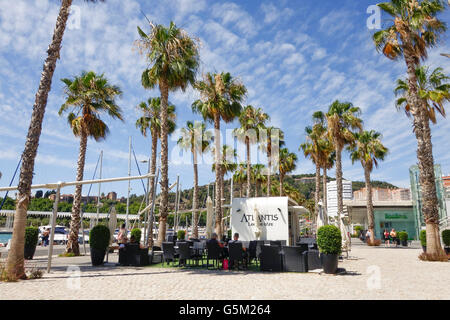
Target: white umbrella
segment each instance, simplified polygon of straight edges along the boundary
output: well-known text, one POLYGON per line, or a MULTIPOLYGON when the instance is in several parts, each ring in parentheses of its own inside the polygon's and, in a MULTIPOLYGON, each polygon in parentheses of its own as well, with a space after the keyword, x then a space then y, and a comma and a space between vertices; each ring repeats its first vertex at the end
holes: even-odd
POLYGON ((340 220, 340 226, 342 237, 342 250, 347 252, 347 258, 348 256, 348 251, 350 251, 350 239, 348 234, 347 229, 342 218, 340 220))
POLYGON ((109 245, 111 245, 114 240, 114 233, 117 226, 117 215, 116 211, 115 206, 113 206, 110 213, 109 220, 109 227, 108 225, 110 232, 110 241, 109 245))
POLYGON ((318 215, 316 221, 316 229, 317 231, 320 227, 325 225, 325 224, 323 216, 323 206, 321 202, 319 202, 319 210, 318 215))
POLYGON ((210 239, 213 232, 213 205, 212 200, 210 196, 209 195, 206 202, 207 214, 206 231, 206 235, 208 239, 210 239))
POLYGON ((254 214, 253 216, 255 224, 255 231, 254 231, 256 239, 260 239, 261 234, 262 230, 261 231, 260 215, 259 211, 256 205, 254 208, 254 214))

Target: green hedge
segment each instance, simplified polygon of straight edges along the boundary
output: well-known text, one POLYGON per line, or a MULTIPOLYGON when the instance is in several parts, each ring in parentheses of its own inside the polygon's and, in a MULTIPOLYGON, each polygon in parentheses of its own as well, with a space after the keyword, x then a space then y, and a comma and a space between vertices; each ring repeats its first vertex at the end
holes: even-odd
POLYGON ((400 231, 402 232, 398 232, 398 236, 401 241, 407 241, 408 239, 408 233, 405 231, 400 231))
POLYGON ((110 237, 110 233, 109 228, 104 225, 99 224, 92 228, 90 232, 89 239, 89 243, 90 247, 100 250, 106 250, 106 249, 109 245, 110 237))
POLYGON ((185 230, 178 230, 177 233, 177 239, 180 240, 184 240, 185 238, 186 233, 185 230))
POLYGON ((129 237, 134 236, 136 242, 140 242, 141 241, 141 237, 142 233, 141 229, 137 228, 135 228, 131 230, 131 236, 129 237))
POLYGON ((37 227, 27 227, 25 230, 25 247, 36 247, 37 245, 39 235, 39 231, 37 227))
POLYGON ((342 237, 339 228, 333 225, 327 225, 319 228, 317 235, 317 242, 320 252, 327 254, 340 254, 342 247, 342 237))
POLYGON ((444 244, 446 247, 450 247, 450 230, 443 230, 442 233, 442 237, 444 244))
POLYGON ((426 230, 421 230, 419 237, 421 244, 424 247, 426 247, 426 230))

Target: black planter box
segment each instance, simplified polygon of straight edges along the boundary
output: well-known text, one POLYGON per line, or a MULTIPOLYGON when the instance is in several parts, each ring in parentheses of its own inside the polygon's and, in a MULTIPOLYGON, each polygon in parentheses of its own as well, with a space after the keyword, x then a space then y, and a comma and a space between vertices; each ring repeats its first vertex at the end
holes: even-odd
POLYGON ((105 250, 101 250, 94 248, 90 248, 91 261, 93 266, 103 265, 104 259, 106 252, 106 248, 105 250))
POLYGON ((327 274, 335 274, 337 271, 339 254, 322 254, 321 257, 323 265, 323 271, 327 274))
POLYGON ((407 240, 405 241, 401 241, 402 246, 407 247, 408 245, 408 241, 407 240))
POLYGON ((32 260, 35 253, 36 247, 36 246, 29 247, 25 246, 24 249, 24 258, 27 260, 32 260))

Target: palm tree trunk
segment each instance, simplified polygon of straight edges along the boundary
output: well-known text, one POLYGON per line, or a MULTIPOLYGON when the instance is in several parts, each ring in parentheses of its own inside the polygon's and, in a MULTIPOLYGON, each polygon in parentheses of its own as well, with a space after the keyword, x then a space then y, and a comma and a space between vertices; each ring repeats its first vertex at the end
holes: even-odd
MULTIPOLYGON (((271 171, 272 163, 271 158, 271 154, 268 150, 267 154, 268 158, 268 169, 267 186, 267 197, 270 197, 271 195, 271 175, 271 171)), ((268 149, 271 148, 271 143, 269 138, 268 145, 268 149)))
POLYGON ((315 186, 315 215, 316 219, 317 219, 319 212, 319 208, 320 190, 320 167, 317 163, 316 165, 315 186))
POLYGON ((416 72, 417 64, 414 58, 414 50, 409 33, 400 32, 404 46, 404 55, 407 68, 409 92, 407 98, 413 117, 413 125, 418 145, 417 150, 419 173, 419 178, 421 186, 422 204, 422 213, 426 224, 427 242, 427 250, 426 255, 428 260, 438 260, 442 259, 446 256, 443 250, 440 242, 438 202, 435 183, 434 164, 432 151, 431 134, 429 127, 429 120, 418 93, 416 72))
POLYGON ((246 189, 247 198, 250 198, 251 186, 251 167, 250 162, 251 164, 250 153, 250 144, 249 137, 246 137, 245 144, 246 142, 247 164, 247 191, 246 189))
POLYGON ((284 175, 283 176, 280 172, 280 178, 279 176, 280 182, 279 188, 280 190, 280 197, 283 197, 283 193, 284 193, 283 189, 283 185, 284 175))
POLYGON ((198 239, 198 214, 197 210, 198 206, 198 175, 197 156, 197 152, 194 147, 192 151, 193 155, 193 159, 194 165, 193 163, 194 173, 194 180, 193 201, 193 205, 192 209, 193 215, 193 237, 197 239, 198 239))
MULTIPOLYGON (((148 193, 149 200, 153 201, 153 193, 155 192, 154 188, 156 169, 157 146, 158 138, 157 132, 153 132, 151 133, 152 137, 152 151, 150 168, 150 172, 153 176, 150 178, 150 182, 149 195, 148 193)), ((149 221, 148 225, 147 234, 148 244, 151 249, 153 246, 153 218, 149 216, 149 221)), ((152 206, 154 207, 153 203, 152 206)))
POLYGON ((241 182, 240 187, 240 191, 239 189, 240 193, 240 198, 244 197, 243 196, 243 185, 241 182))
POLYGON ((362 164, 364 169, 365 181, 367 193, 367 211, 368 225, 368 229, 370 232, 370 241, 373 245, 375 240, 374 227, 374 212, 372 196, 372 187, 370 181, 370 172, 367 166, 365 166, 363 162, 362 164))
POLYGON ((160 80, 161 104, 161 175, 161 195, 160 216, 159 220, 158 241, 158 247, 165 241, 166 234, 166 230, 168 211, 168 95, 169 95, 167 82, 164 78, 160 80))
MULTIPOLYGON (((80 224, 80 217, 82 194, 82 185, 77 185, 75 189, 74 199, 72 207, 72 215, 70 225, 70 229, 66 248, 65 253, 72 253, 77 256, 80 254, 79 249, 78 239, 78 235, 80 224)), ((82 181, 84 172, 85 160, 87 145, 87 134, 83 130, 80 139, 80 144, 79 155, 77 165, 77 174, 76 181, 82 181)))
POLYGON ((338 147, 336 147, 336 178, 337 196, 338 226, 340 230, 341 224, 341 217, 343 213, 343 195, 342 174, 342 163, 341 154, 342 150, 338 147))
POLYGON ((259 183, 255 182, 255 197, 258 197, 258 184, 259 183))
POLYGON ((324 220, 326 225, 328 224, 328 220, 327 205, 327 170, 324 166, 323 171, 323 206, 324 220))
POLYGON ((215 225, 215 232, 220 238, 222 235, 222 215, 221 192, 221 170, 220 161, 221 157, 220 144, 221 140, 220 139, 221 136, 220 131, 220 118, 218 114, 215 114, 214 117, 215 139, 214 138, 215 146, 215 174, 216 178, 215 185, 215 216, 216 220, 215 225))
POLYGON ((52 79, 56 66, 56 62, 60 55, 61 44, 72 2, 72 0, 63 0, 61 5, 54 32, 52 41, 47 51, 48 55, 44 64, 39 86, 36 96, 24 151, 22 155, 22 164, 20 174, 18 190, 18 198, 14 217, 13 234, 6 264, 6 273, 8 278, 12 280, 25 277, 24 256, 24 243, 27 212, 30 199, 31 187, 33 177, 34 163, 37 152, 48 95, 51 88, 52 79))

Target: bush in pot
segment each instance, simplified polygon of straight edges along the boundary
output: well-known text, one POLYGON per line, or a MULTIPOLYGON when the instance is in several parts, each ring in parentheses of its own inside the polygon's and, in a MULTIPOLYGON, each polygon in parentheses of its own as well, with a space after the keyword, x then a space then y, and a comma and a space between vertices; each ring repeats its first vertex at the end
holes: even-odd
POLYGON ((407 246, 408 242, 407 244, 408 238, 408 233, 405 231, 403 231, 398 233, 398 236, 401 242, 402 246, 407 246))
POLYGON ((39 231, 38 228, 34 227, 27 227, 25 230, 25 237, 24 254, 24 258, 28 260, 34 259, 33 258, 37 244, 39 235, 39 231))
POLYGON ((131 236, 129 237, 133 236, 136 241, 136 242, 140 242, 141 241, 141 237, 142 233, 141 229, 137 228, 135 228, 131 230, 131 236))
POLYGON ((91 254, 91 261, 93 266, 104 264, 103 263, 106 250, 109 245, 110 237, 110 233, 109 228, 104 225, 98 225, 93 227, 90 233, 89 238, 89 242, 91 254))
POLYGON ((177 239, 180 241, 184 240, 185 238, 186 233, 185 230, 178 230, 177 233, 177 239))
POLYGON ((423 251, 424 252, 426 252, 426 230, 421 230, 419 237, 423 251))
POLYGON ((442 231, 442 238, 445 246, 445 250, 448 256, 449 253, 450 255, 450 230, 447 229, 442 231))
POLYGON ((339 228, 333 225, 327 225, 319 228, 317 235, 317 242, 319 249, 322 254, 323 264, 323 269, 325 273, 329 274, 333 274, 337 272, 338 260, 342 247, 342 237, 339 228))

